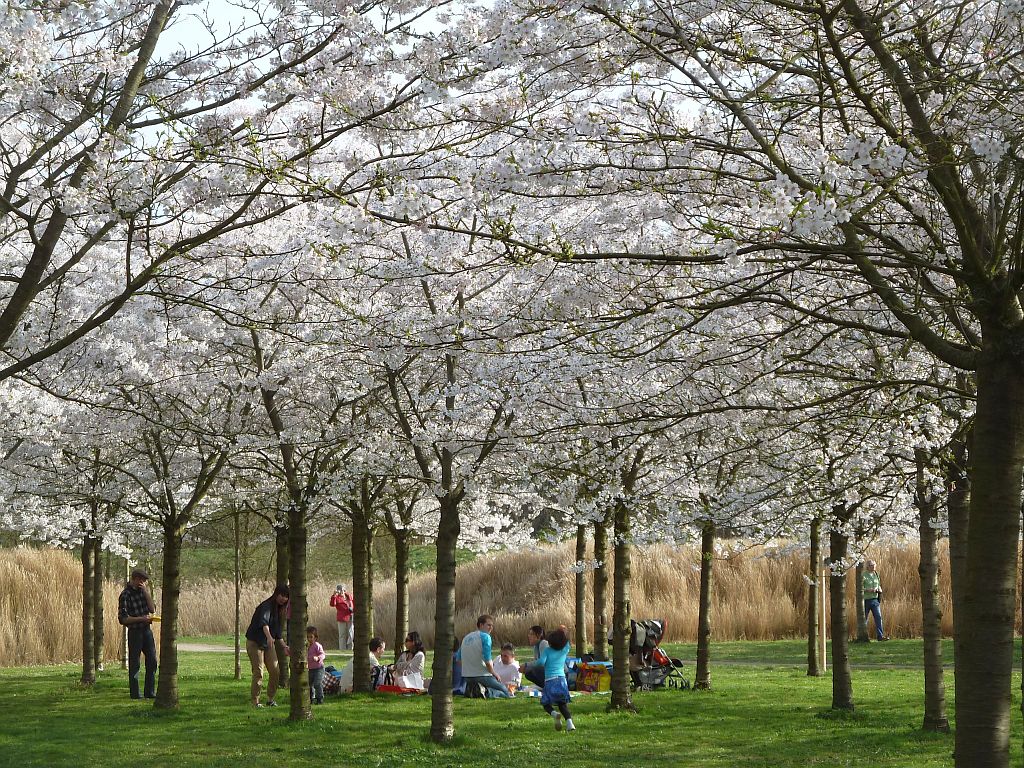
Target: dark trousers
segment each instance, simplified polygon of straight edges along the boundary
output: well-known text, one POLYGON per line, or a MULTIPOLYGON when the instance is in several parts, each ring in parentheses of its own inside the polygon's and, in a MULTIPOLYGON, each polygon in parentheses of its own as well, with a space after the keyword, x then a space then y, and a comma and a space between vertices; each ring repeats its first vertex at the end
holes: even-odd
POLYGON ((157 668, 157 659, 154 635, 149 625, 140 625, 128 628, 128 669, 130 696, 134 699, 140 698, 138 677, 140 670, 140 654, 145 655, 145 672, 144 695, 148 698, 155 698, 155 680, 157 668))
POLYGON ((522 675, 536 686, 543 688, 544 684, 544 667, 527 667, 526 671, 522 675))

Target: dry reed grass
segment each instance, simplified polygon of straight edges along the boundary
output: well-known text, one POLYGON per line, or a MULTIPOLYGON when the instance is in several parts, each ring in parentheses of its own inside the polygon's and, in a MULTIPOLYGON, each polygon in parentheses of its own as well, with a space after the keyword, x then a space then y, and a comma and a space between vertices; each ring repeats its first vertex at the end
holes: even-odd
MULTIPOLYGON (((0 666, 80 659, 81 565, 67 551, 18 549, 0 551, 0 666)), ((569 544, 514 553, 498 553, 460 566, 456 586, 456 631, 460 636, 473 629, 477 615, 490 612, 496 618, 495 641, 525 644, 526 629, 534 623, 548 627, 573 621, 574 609, 573 546, 569 544)), ((771 558, 760 546, 716 561, 713 586, 712 626, 714 639, 764 640, 803 636, 807 621, 806 560, 798 555, 771 558)), ((633 616, 665 618, 670 641, 695 640, 699 586, 699 554, 696 548, 658 545, 634 552, 632 600, 633 616)), ((921 634, 917 547, 913 545, 877 547, 869 553, 878 562, 886 597, 883 608, 887 631, 894 637, 915 637, 921 634)), ((187 584, 182 590, 179 635, 231 635, 234 627, 234 587, 230 581, 203 581, 187 584)), ((414 575, 410 585, 410 628, 419 631, 428 645, 432 645, 435 598, 433 573, 414 575)), ((321 629, 321 638, 330 648, 336 644, 334 613, 328 602, 335 583, 318 580, 308 586, 310 621, 321 629)), ((394 633, 394 583, 380 578, 375 586, 375 631, 391 644, 394 633)), ((105 594, 106 658, 115 659, 119 654, 116 600, 121 584, 108 584, 105 594)), ((273 585, 249 583, 243 586, 241 602, 243 632, 256 604, 270 594, 273 585)), ((943 599, 943 633, 952 633, 947 549, 942 547, 940 589, 943 599)), ((849 580, 850 632, 854 634, 853 578, 849 580)), ((592 606, 592 579, 588 577, 587 604, 592 606)))
MULTIPOLYGON (((81 564, 66 550, 17 548, 12 550, 0 550, 0 666, 15 666, 81 660, 82 648, 81 622, 82 582, 81 564)), ((104 657, 108 660, 118 659, 121 652, 121 630, 117 620, 117 599, 122 585, 108 582, 104 590, 104 657)))

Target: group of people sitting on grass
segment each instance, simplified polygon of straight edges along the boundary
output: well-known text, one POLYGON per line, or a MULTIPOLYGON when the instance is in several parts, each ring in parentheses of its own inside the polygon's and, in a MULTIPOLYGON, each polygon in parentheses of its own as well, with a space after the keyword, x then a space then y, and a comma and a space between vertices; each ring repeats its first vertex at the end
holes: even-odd
MULTIPOLYGON (((497 658, 492 658, 493 617, 485 614, 478 618, 476 631, 469 633, 453 650, 453 691, 469 697, 509 698, 519 688, 523 677, 542 689, 541 704, 554 719, 556 730, 562 730, 564 717, 566 731, 576 730, 568 708, 569 693, 565 670, 570 647, 567 628, 563 625, 546 637, 542 627, 532 626, 528 634, 534 657, 531 662, 520 664, 515 659, 515 648, 510 644, 503 645, 497 658)), ((268 698, 266 706, 276 706, 275 696, 280 679, 274 643, 282 638, 281 615, 290 598, 289 587, 280 584, 271 596, 257 607, 246 633, 246 649, 252 665, 251 703, 260 708, 264 665, 269 673, 268 698)), ((368 643, 368 661, 373 673, 373 686, 389 685, 399 690, 425 691, 428 681, 424 680, 425 652, 419 633, 411 630, 405 637, 404 649, 393 664, 385 665, 380 661, 386 642, 377 636, 368 643)), ((353 689, 354 658, 339 672, 325 665, 326 653, 320 642, 317 627, 309 626, 306 633, 307 663, 311 701, 316 704, 323 703, 325 691, 349 692, 353 689)))

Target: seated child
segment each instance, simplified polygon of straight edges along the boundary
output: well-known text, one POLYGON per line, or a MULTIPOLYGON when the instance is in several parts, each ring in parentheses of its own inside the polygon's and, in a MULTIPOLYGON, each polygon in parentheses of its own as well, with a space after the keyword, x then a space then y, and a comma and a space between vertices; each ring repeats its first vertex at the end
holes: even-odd
POLYGON ((512 691, 520 687, 521 681, 521 674, 519 668, 519 664, 514 656, 515 650, 513 644, 507 643, 501 646, 500 657, 493 661, 493 669, 496 677, 512 691))

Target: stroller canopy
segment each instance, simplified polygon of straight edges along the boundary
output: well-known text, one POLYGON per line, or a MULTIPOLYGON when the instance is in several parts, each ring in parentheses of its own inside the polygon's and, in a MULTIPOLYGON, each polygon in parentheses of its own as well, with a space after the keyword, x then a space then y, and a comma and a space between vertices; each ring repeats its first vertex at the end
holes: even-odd
MULTIPOLYGON (((660 644, 665 632, 665 621, 660 619, 636 620, 630 619, 631 629, 629 643, 629 654, 650 653, 660 644)), ((609 632, 609 643, 614 639, 609 632)))

